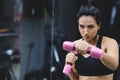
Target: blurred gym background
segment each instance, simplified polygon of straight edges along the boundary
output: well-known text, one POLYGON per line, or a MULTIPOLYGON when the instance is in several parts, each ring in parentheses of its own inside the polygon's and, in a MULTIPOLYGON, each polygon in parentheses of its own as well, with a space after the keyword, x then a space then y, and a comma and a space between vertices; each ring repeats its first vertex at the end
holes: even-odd
MULTIPOLYGON (((76 14, 80 6, 84 0, 0 0, 0 80, 69 80, 68 76, 67 76, 62 73, 62 68, 63 70, 65 56, 67 52, 62 49, 62 42, 66 40, 73 41, 81 37, 78 31, 77 26, 76 14)), ((115 38, 118 42, 120 46, 120 35, 119 37, 120 31, 120 0, 96 0, 100 6, 99 6, 103 13, 103 25, 101 31, 100 29, 100 34, 115 38)), ((119 67, 118 69, 115 73, 114 78, 114 80, 119 80, 120 78, 120 72, 119 67)))

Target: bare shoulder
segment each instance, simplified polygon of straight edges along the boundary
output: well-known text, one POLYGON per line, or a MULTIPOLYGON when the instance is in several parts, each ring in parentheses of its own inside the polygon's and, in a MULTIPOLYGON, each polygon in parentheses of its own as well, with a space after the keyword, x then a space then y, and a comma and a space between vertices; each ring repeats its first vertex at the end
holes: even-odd
POLYGON ((108 42, 112 42, 110 41, 114 42, 118 42, 113 38, 105 36, 103 36, 103 41, 108 42))
POLYGON ((106 45, 110 45, 108 46, 113 45, 118 45, 117 41, 113 38, 105 36, 103 36, 103 40, 102 43, 106 45))

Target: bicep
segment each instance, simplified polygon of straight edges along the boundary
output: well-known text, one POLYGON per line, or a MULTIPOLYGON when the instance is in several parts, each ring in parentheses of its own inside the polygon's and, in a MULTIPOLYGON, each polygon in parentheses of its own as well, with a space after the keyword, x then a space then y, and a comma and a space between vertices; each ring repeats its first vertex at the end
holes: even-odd
POLYGON ((119 49, 117 41, 113 40, 109 41, 108 41, 106 45, 106 53, 112 56, 116 59, 118 60, 119 58, 119 49))

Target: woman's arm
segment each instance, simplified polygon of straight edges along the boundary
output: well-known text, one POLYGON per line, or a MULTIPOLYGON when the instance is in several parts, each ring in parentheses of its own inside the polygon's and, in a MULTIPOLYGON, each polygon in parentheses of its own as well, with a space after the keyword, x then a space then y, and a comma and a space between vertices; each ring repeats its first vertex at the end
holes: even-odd
POLYGON ((103 54, 103 58, 101 59, 102 63, 110 69, 114 71, 115 70, 116 70, 119 64, 119 49, 117 41, 113 39, 107 38, 106 38, 103 43, 105 45, 104 48, 105 46, 104 50, 105 49, 103 54))
MULTIPOLYGON (((114 71, 115 70, 116 70, 119 64, 119 49, 117 41, 113 39, 107 37, 103 37, 101 48, 102 48, 103 52, 102 56, 104 56, 100 59, 102 63, 110 69, 114 71)), ((91 47, 96 47, 84 41, 79 40, 79 41, 74 44, 76 44, 75 47, 77 52, 81 54, 86 54, 87 49, 90 47, 93 48, 91 47)))
POLYGON ((72 69, 69 75, 68 75, 71 80, 79 80, 79 75, 76 70, 75 67, 74 63, 72 66, 72 69))
POLYGON ((78 58, 79 57, 75 55, 75 54, 71 52, 66 55, 65 63, 68 64, 66 63, 71 63, 72 65, 72 69, 68 75, 71 80, 79 80, 79 77, 75 68, 75 63, 78 58))

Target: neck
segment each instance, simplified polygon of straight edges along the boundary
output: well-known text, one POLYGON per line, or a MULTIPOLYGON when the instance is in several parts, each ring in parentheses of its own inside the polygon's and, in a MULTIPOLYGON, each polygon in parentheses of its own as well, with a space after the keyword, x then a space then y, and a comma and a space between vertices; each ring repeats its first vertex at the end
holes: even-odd
POLYGON ((88 42, 89 43, 93 45, 96 45, 99 37, 99 35, 96 35, 93 39, 88 42))

